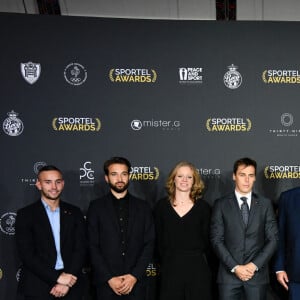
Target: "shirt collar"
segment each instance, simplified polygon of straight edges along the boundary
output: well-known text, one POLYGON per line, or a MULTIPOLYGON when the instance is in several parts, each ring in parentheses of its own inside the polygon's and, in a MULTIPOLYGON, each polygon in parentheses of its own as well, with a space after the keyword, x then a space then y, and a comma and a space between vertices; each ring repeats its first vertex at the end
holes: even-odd
POLYGON ((59 208, 60 210, 59 206, 53 211, 52 211, 50 206, 41 198, 41 201, 44 207, 47 211, 58 212, 60 211, 59 208))
POLYGON ((237 198, 239 203, 240 203, 244 202, 239 198, 244 197, 246 197, 247 199, 248 204, 250 200, 251 203, 252 192, 247 193, 249 194, 243 195, 235 190, 236 199, 237 198))

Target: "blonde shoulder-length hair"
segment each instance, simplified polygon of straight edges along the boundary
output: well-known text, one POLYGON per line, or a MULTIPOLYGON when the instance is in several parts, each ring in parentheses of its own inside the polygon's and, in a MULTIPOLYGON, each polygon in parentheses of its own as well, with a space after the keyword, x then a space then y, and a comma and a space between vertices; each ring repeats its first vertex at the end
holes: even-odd
POLYGON ((190 167, 193 172, 193 184, 190 193, 190 197, 194 203, 203 196, 203 193, 205 186, 198 171, 192 163, 186 161, 182 161, 178 163, 177 163, 175 167, 170 171, 168 178, 166 182, 166 188, 168 195, 168 197, 172 205, 174 204, 175 194, 176 189, 175 186, 174 180, 179 168, 186 166, 190 167))

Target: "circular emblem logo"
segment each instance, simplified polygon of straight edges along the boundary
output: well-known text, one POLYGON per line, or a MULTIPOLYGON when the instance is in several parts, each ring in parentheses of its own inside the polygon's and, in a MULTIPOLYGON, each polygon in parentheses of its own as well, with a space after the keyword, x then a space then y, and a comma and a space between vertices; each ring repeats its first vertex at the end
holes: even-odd
POLYGON ((47 165, 47 163, 43 162, 36 162, 33 167, 35 175, 36 174, 38 174, 39 170, 43 167, 47 165))
POLYGON ((16 217, 16 213, 10 212, 3 214, 0 219, 0 230, 4 233, 8 235, 14 235, 15 233, 15 227, 16 217))
POLYGON ((69 63, 71 64, 67 65, 64 71, 64 77, 65 79, 69 84, 77 86, 82 84, 86 81, 87 77, 87 72, 85 68, 80 64, 76 63, 69 63))
POLYGON ((229 68, 229 71, 226 72, 223 79, 224 81, 225 86, 229 88, 230 89, 236 89, 240 86, 242 82, 242 78, 241 74, 237 71, 237 66, 234 66, 233 64, 227 68, 229 68))
POLYGON ((20 135, 23 131, 24 127, 23 123, 18 117, 17 119, 18 114, 12 110, 12 111, 7 113, 7 114, 9 117, 4 120, 3 125, 3 129, 6 134, 10 136, 16 136, 20 135))
POLYGON ((142 127, 142 122, 139 120, 133 120, 131 123, 131 128, 136 131, 140 130, 142 127))
POLYGON ((293 123, 293 115, 289 113, 283 113, 281 116, 281 121, 282 125, 287 127, 292 125, 293 123))

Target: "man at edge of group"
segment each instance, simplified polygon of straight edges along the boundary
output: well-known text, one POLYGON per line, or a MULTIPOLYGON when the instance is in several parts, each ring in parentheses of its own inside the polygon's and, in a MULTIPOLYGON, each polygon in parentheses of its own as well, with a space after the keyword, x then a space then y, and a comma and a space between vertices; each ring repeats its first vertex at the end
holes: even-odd
POLYGON ((300 300, 300 187, 297 187, 281 193, 279 200, 278 213, 279 211, 279 244, 274 266, 276 273, 277 280, 288 292, 289 300, 300 300))
POLYGON ((22 263, 21 272, 18 290, 19 294, 23 296, 25 300, 49 300, 61 298, 68 300, 81 300, 83 295, 82 270, 85 263, 87 251, 86 231, 85 222, 83 215, 79 208, 61 200, 60 197, 64 187, 64 181, 62 173, 57 167, 49 165, 42 167, 39 171, 36 186, 41 193, 41 197, 38 201, 19 210, 17 214, 16 227, 16 239, 18 252, 22 263))
POLYGON ((120 299, 143 300, 146 296, 146 268, 152 259, 154 244, 154 226, 151 208, 147 202, 133 196, 128 192, 129 180, 129 174, 131 166, 130 162, 126 158, 120 157, 113 157, 104 163, 104 167, 105 179, 110 187, 110 192, 102 198, 92 201, 88 210, 87 218, 90 253, 92 270, 97 293, 97 299, 106 300, 120 299))
POLYGON ((211 225, 211 239, 212 245, 220 262, 217 281, 219 288, 219 298, 222 300, 238 300, 242 299, 251 300, 265 300, 266 296, 267 286, 269 282, 269 274, 268 263, 277 248, 278 235, 276 219, 271 201, 257 194, 252 191, 256 177, 256 171, 257 165, 255 161, 246 157, 238 160, 234 163, 233 172, 233 179, 235 182, 235 190, 230 194, 215 201, 213 209, 211 225))

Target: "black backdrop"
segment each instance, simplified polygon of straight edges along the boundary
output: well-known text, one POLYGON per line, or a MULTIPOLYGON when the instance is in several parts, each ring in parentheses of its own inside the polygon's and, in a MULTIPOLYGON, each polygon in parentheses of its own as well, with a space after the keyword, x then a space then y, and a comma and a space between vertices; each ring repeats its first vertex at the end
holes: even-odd
MULTIPOLYGON (((275 206, 281 192, 298 185, 300 124, 299 117, 299 34, 300 24, 295 22, 230 22, 139 20, 0 14, 0 46, 0 96, 0 116, 3 125, 0 134, 1 143, 0 218, 0 299, 14 299, 19 272, 19 262, 15 251, 14 226, 17 209, 34 201, 39 196, 34 186, 37 169, 44 164, 55 164, 65 172, 66 185, 63 199, 79 206, 85 212, 91 200, 107 192, 103 179, 102 164, 109 157, 119 155, 127 157, 132 163, 130 192, 153 204, 165 194, 164 183, 169 170, 180 160, 188 160, 196 165, 206 184, 206 199, 211 205, 216 198, 230 191, 233 187, 231 176, 233 162, 240 157, 249 156, 257 160, 259 165, 256 186, 258 192, 272 199, 275 206)), ((155 266, 150 265, 147 274, 151 279, 156 272, 155 266)), ((274 293, 270 298, 275 300, 278 286, 273 285, 274 293)))

